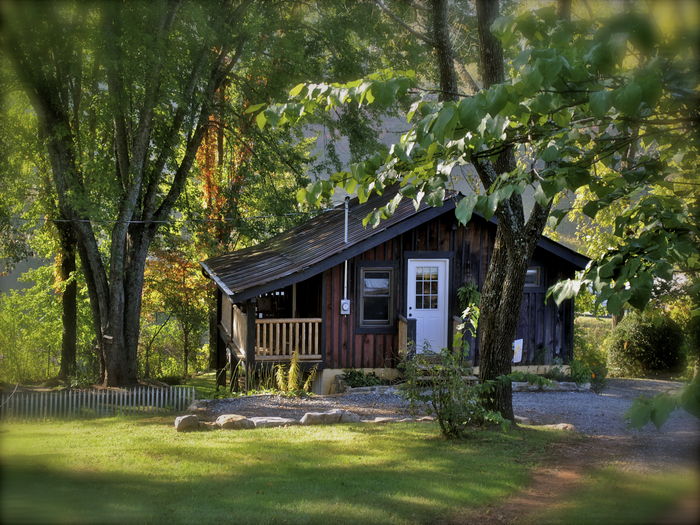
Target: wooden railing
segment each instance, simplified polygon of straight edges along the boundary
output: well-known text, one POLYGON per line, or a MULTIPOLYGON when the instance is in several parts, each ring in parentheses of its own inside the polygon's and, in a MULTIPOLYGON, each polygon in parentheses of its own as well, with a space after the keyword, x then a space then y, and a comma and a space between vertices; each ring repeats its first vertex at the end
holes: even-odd
POLYGON ((408 354, 409 346, 415 346, 416 330, 416 319, 408 319, 402 315, 397 315, 398 335, 398 351, 399 357, 403 358, 408 354))
POLYGON ((255 356, 256 360, 285 360, 291 358, 293 352, 297 352, 301 360, 314 360, 321 359, 321 318, 289 318, 287 319, 255 319, 256 333, 255 356))

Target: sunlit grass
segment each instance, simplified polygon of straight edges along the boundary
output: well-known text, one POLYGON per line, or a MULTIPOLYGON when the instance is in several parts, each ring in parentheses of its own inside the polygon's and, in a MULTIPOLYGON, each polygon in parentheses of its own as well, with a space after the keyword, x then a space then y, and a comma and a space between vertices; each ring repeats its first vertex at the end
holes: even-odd
POLYGON ((5 522, 146 522, 329 523, 423 523, 453 515, 456 509, 492 503, 525 486, 533 465, 545 457, 548 444, 565 437, 548 431, 522 430, 504 434, 484 432, 465 442, 445 442, 434 424, 399 424, 386 426, 344 425, 325 427, 299 427, 178 434, 172 428, 170 418, 117 418, 100 420, 6 425, 1 433, 2 485, 0 518, 5 522))

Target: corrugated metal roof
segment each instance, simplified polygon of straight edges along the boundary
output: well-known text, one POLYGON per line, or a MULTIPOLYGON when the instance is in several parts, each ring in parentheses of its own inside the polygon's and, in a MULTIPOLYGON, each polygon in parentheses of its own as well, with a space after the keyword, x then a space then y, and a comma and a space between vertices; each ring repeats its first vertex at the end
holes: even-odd
MULTIPOLYGON (((374 228, 362 226, 362 221, 372 210, 385 204, 398 192, 398 186, 389 189, 381 196, 374 196, 361 205, 356 197, 349 202, 348 243, 344 243, 344 205, 340 205, 272 238, 257 245, 228 254, 214 257, 200 263, 206 275, 212 278, 223 291, 237 301, 242 301, 308 278, 330 267, 371 248, 422 223, 453 210, 459 194, 448 195, 443 206, 437 209, 423 204, 416 210, 411 200, 405 199, 400 202, 394 214, 374 228)), ((537 246, 567 260, 580 269, 584 267, 588 261, 587 257, 543 236, 537 246)))
MULTIPOLYGON (((382 221, 376 228, 362 226, 362 221, 372 210, 385 204, 397 193, 398 187, 390 188, 381 196, 374 196, 361 205, 356 197, 349 202, 348 243, 344 243, 344 205, 340 205, 272 238, 257 245, 228 254, 214 257, 200 263, 208 276, 215 280, 225 293, 234 297, 249 289, 257 289, 264 285, 278 282, 282 278, 304 271, 333 256, 349 250, 412 217, 434 209, 424 204, 416 211, 411 200, 405 199, 401 201, 392 217, 382 221)), ((454 206, 448 203, 442 208, 437 208, 442 213, 452 210, 454 206)), ((436 213, 428 213, 431 219, 436 213)))

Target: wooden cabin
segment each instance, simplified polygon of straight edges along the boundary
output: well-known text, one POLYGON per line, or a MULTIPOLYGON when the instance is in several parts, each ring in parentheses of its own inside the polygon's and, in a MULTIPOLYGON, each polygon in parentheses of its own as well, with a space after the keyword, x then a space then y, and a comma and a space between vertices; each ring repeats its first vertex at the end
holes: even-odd
MULTIPOLYGON (((327 393, 334 376, 349 368, 362 369, 390 377, 396 374, 396 366, 411 341, 418 353, 448 347, 460 318, 456 289, 469 282, 482 287, 494 241, 496 224, 477 215, 464 227, 457 222, 453 210, 461 195, 448 195, 442 207, 414 206, 411 200, 402 200, 392 217, 381 222, 377 228, 362 227, 362 220, 371 210, 386 203, 396 194, 396 187, 361 204, 355 198, 348 202, 346 242, 346 206, 341 205, 263 243, 201 262, 204 274, 217 284, 219 335, 216 348, 218 369, 222 370, 229 359, 247 366, 289 360, 295 350, 303 362, 317 364, 320 370, 315 392, 327 393)), ((573 349, 573 305, 571 300, 557 307, 552 300, 544 302, 548 287, 585 266, 588 258, 544 236, 537 245, 528 273, 516 339, 523 352, 514 366, 544 366, 571 361, 573 349)), ((478 346, 472 341, 470 360, 478 367, 478 346)))

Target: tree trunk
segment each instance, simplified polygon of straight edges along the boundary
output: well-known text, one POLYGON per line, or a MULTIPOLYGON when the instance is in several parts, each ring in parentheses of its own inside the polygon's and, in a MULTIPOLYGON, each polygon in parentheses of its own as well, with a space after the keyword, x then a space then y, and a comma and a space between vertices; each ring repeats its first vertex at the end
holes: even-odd
POLYGON ((59 277, 62 282, 68 281, 62 293, 62 336, 61 357, 59 379, 66 379, 75 374, 76 366, 77 326, 77 284, 74 273, 76 269, 76 241, 74 233, 69 223, 57 222, 56 224, 59 236, 60 248, 60 258, 59 277))
POLYGON ((454 100, 457 98, 458 88, 457 76, 454 66, 454 59, 450 36, 448 21, 448 0, 431 0, 431 17, 434 47, 436 55, 440 80, 440 100, 454 100))

